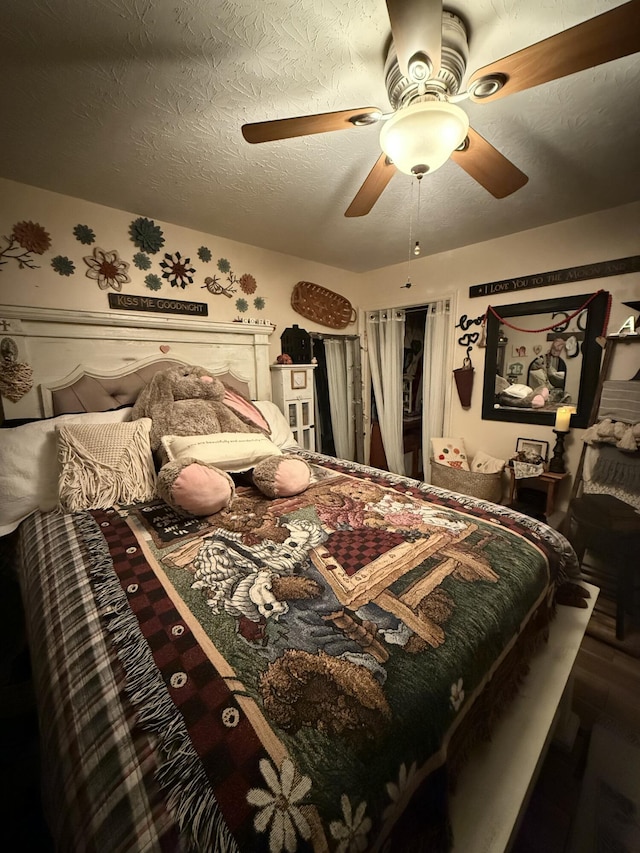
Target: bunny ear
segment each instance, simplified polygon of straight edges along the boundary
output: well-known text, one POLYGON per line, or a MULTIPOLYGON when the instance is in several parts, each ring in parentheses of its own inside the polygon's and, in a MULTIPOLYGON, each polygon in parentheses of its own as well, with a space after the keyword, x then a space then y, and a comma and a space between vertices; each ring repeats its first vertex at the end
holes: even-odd
POLYGON ((143 389, 138 396, 132 412, 132 419, 144 417, 154 417, 153 410, 157 409, 158 405, 164 405, 173 402, 173 397, 172 384, 169 375, 170 369, 155 373, 151 379, 143 389))

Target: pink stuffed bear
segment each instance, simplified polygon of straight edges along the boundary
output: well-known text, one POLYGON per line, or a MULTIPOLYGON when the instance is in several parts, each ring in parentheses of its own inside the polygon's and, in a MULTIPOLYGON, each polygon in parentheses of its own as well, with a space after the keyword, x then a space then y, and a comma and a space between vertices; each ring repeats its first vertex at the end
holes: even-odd
MULTIPOLYGON (((205 369, 197 366, 179 365, 157 372, 139 395, 132 412, 132 419, 146 417, 152 420, 150 435, 152 451, 158 452, 165 436, 214 436, 224 432, 232 442, 234 435, 251 433, 268 438, 269 427, 259 411, 205 369), (233 402, 233 409, 225 400, 233 402)), ((165 462, 158 474, 157 494, 181 514, 192 516, 208 516, 230 505, 235 493, 235 484, 229 472, 199 458, 186 456, 178 461, 165 462)), ((241 465, 234 470, 246 471, 249 467, 253 484, 269 497, 293 496, 305 490, 310 483, 310 469, 306 461, 298 457, 283 454, 275 444, 263 441, 264 447, 261 458, 253 467, 241 465)))

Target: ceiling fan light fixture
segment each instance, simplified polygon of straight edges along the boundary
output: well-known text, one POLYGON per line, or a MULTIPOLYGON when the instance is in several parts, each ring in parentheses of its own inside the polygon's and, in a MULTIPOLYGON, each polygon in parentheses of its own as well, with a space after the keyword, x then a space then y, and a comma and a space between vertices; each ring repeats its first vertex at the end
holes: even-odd
POLYGON ((397 111, 383 126, 380 136, 380 144, 383 151, 398 169, 405 174, 413 175, 427 171, 432 172, 441 167, 449 158, 451 154, 466 138, 469 128, 469 120, 467 115, 459 106, 443 101, 425 101, 410 105, 397 111))

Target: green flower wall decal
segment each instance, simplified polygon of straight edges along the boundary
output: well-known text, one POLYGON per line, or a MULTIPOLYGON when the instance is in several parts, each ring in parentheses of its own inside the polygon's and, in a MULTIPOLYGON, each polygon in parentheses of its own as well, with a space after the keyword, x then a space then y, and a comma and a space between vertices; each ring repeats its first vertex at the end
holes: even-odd
POLYGON ((161 249, 165 242, 162 230, 155 222, 144 217, 139 217, 130 224, 129 231, 132 240, 136 246, 144 252, 151 254, 155 254, 161 249))
POLYGON ((160 277, 154 274, 150 274, 145 277, 145 281, 146 287, 153 291, 160 290, 162 286, 162 281, 160 277))
POLYGON ((133 257, 133 262, 136 267, 141 270, 148 270, 151 266, 151 260, 147 255, 142 252, 137 252, 133 257))
POLYGON ((212 258, 212 254, 210 249, 203 246, 198 249, 197 253, 198 257, 201 261, 206 263, 210 262, 212 258))
POLYGON ((74 235, 79 242, 85 245, 90 245, 95 242, 95 232, 88 226, 83 224, 79 224, 74 227, 73 232, 74 235))
POLYGON ((58 255, 51 260, 51 265, 54 270, 61 275, 65 276, 69 276, 75 273, 75 265, 67 256, 58 255))
POLYGON ((248 305, 247 301, 243 298, 237 299, 235 304, 236 308, 239 312, 244 313, 248 310, 248 305))

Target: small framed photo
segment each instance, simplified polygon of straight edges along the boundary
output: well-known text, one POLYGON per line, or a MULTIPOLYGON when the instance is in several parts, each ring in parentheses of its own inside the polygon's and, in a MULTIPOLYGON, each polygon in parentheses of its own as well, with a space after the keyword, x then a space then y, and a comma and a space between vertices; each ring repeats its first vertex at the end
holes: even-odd
POLYGON ((517 438, 516 453, 521 453, 519 452, 534 454, 539 456, 546 462, 548 458, 549 446, 549 442, 537 439, 517 438))
POLYGON ((307 385, 307 372, 304 370, 291 370, 291 388, 295 390, 296 389, 306 389, 307 385))

